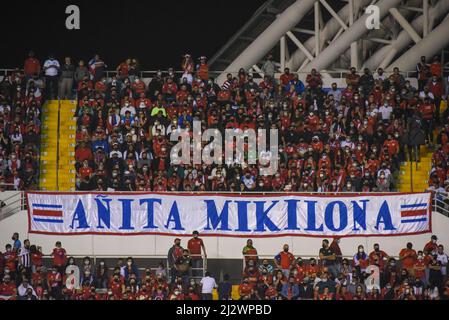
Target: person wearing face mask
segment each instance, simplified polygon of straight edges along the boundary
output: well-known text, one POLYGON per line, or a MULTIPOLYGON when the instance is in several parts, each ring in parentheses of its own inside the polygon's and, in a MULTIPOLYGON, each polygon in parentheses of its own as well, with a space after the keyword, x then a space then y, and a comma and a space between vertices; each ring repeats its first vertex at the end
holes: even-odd
POLYGON ((5 247, 5 251, 6 250, 3 254, 3 259, 5 268, 4 272, 6 273, 6 270, 8 270, 8 273, 12 281, 16 281, 17 265, 17 261, 18 257, 17 254, 12 248, 11 244, 7 244, 5 247))
POLYGON ((336 277, 338 273, 335 266, 336 255, 332 248, 330 247, 329 242, 326 238, 322 242, 322 248, 320 248, 319 252, 319 256, 323 267, 327 267, 328 271, 334 279, 336 277))
POLYGON ((295 279, 294 277, 290 277, 288 281, 282 285, 281 294, 284 300, 297 300, 299 295, 299 288, 297 284, 295 283, 295 279))
POLYGON ((274 261, 275 264, 277 268, 281 269, 285 277, 289 277, 290 271, 291 268, 295 259, 293 254, 289 252, 289 246, 288 244, 284 244, 283 249, 279 254, 275 256, 274 261))
POLYGON ((407 270, 408 273, 412 276, 414 276, 414 271, 413 267, 416 261, 417 255, 416 251, 413 248, 412 242, 408 242, 405 248, 402 249, 399 254, 400 259, 402 262, 402 267, 407 270))
POLYGON ((202 251, 204 254, 204 259, 207 259, 207 255, 205 247, 203 240, 199 237, 199 232, 197 231, 192 232, 193 238, 188 241, 188 245, 187 247, 190 252, 190 254, 192 258, 192 276, 196 276, 201 273, 199 269, 203 267, 203 262, 202 251))
POLYGON ((125 283, 129 283, 130 279, 132 278, 131 276, 135 277, 136 279, 140 279, 138 266, 137 266, 132 257, 128 257, 126 260, 126 262, 124 272, 125 283))
POLYGON ((388 260, 389 256, 387 253, 380 249, 380 245, 376 242, 373 246, 373 250, 369 255, 369 262, 371 265, 376 264, 376 260, 380 270, 384 269, 385 262, 388 260))
POLYGON ((365 253, 363 245, 359 245, 357 253, 354 256, 353 261, 353 265, 355 268, 357 275, 358 273, 359 278, 363 279, 363 275, 367 268, 369 264, 369 259, 367 254, 365 253))
POLYGON ((427 266, 424 257, 423 251, 418 251, 417 259, 415 263, 413 268, 414 270, 414 274, 415 278, 420 280, 422 282, 423 286, 428 284, 427 283, 426 270, 427 266))
POLYGON ((109 278, 108 273, 108 268, 105 261, 102 259, 99 264, 96 271, 96 275, 95 279, 96 284, 96 288, 102 289, 106 289, 107 288, 108 278, 109 278))
POLYGON ((22 269, 22 274, 23 272, 27 279, 31 279, 31 271, 32 273, 31 267, 31 263, 30 246, 30 242, 27 238, 24 242, 24 246, 18 251, 18 265, 19 269, 22 269))
POLYGON ((174 241, 174 245, 169 249, 168 254, 167 261, 168 259, 168 265, 170 269, 171 281, 173 284, 176 277, 176 272, 175 263, 178 258, 182 256, 184 250, 181 245, 181 239, 177 238, 174 241))
POLYGON ((67 264, 67 255, 66 251, 62 246, 60 241, 57 241, 51 255, 53 260, 53 265, 55 269, 56 267, 58 271, 62 276, 64 272, 66 264, 67 264))
POLYGON ((330 247, 333 251, 335 254, 335 267, 336 275, 337 275, 341 272, 342 258, 342 252, 340 246, 339 246, 341 239, 340 237, 334 237, 332 243, 331 241, 330 247))
POLYGON ((433 254, 437 252, 438 248, 437 240, 438 240, 437 236, 436 235, 432 235, 430 241, 425 245, 423 250, 424 252, 428 252, 429 254, 433 254))

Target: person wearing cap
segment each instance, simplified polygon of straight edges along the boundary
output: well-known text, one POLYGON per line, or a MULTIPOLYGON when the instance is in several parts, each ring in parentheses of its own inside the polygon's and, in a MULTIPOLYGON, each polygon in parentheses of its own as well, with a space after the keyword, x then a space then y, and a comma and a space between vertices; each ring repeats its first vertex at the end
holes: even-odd
POLYGON ((438 239, 436 235, 432 235, 430 240, 429 242, 425 244, 423 251, 426 252, 428 252, 430 254, 434 254, 437 252, 438 248, 437 241, 438 239))
POLYGON ((204 259, 207 259, 207 255, 205 246, 203 241, 199 236, 199 232, 197 231, 193 231, 192 236, 193 234, 193 238, 191 238, 188 242, 188 243, 187 247, 190 252, 190 253, 192 260, 192 276, 197 276, 201 272, 197 269, 203 268, 204 262, 203 264, 203 260, 202 251, 204 254, 204 259))

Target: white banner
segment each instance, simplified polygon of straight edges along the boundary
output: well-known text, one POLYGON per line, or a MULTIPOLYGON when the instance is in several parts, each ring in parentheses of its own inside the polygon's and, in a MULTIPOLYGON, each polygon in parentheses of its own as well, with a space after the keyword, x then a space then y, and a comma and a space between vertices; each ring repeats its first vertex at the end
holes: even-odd
POLYGON ((131 235, 136 234, 189 235, 196 230, 203 236, 260 237, 287 236, 367 236, 415 234, 431 232, 431 193, 413 193, 370 194, 320 195, 316 194, 254 195, 154 193, 71 193, 27 192, 28 206, 29 232, 34 233, 67 235, 76 234, 100 234, 131 235))

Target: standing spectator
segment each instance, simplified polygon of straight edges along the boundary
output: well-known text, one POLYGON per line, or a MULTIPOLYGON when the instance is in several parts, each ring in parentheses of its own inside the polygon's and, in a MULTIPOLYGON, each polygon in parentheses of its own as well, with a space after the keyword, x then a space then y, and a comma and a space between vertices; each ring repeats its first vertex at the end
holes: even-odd
POLYGON ((181 239, 177 238, 174 240, 174 244, 170 249, 169 248, 167 260, 168 258, 168 266, 170 269, 171 283, 173 284, 175 280, 176 276, 176 272, 175 263, 178 258, 182 256, 184 250, 181 246, 181 239))
POLYGON ((273 61, 273 55, 270 53, 269 53, 265 62, 263 65, 261 70, 263 71, 264 75, 269 77, 269 81, 271 82, 273 81, 276 69, 276 67, 273 61))
POLYGON ((175 264, 176 273, 176 277, 181 278, 184 286, 188 286, 190 267, 191 269, 192 264, 192 260, 189 253, 189 250, 185 249, 184 249, 182 255, 176 259, 175 264))
POLYGON ((16 251, 12 250, 12 248, 11 244, 7 244, 5 247, 5 251, 6 250, 3 254, 3 259, 5 267, 5 272, 4 270, 5 274, 7 269, 11 278, 14 282, 16 280, 17 262, 17 255, 16 251))
POLYGON ((442 97, 444 93, 443 85, 440 77, 435 75, 433 75, 428 84, 429 90, 433 95, 434 98, 432 102, 434 103, 435 107, 435 112, 436 110, 435 117, 437 123, 439 123, 440 113, 440 107, 442 99, 442 97))
POLYGON ((71 61, 71 57, 65 57, 65 62, 61 67, 61 77, 59 87, 59 98, 62 99, 67 99, 69 100, 73 98, 72 95, 73 81, 74 79, 75 69, 71 61))
POLYGON ((212 297, 213 289, 218 287, 214 278, 212 277, 210 272, 206 272, 205 277, 202 278, 200 282, 201 286, 202 300, 212 300, 212 297))
POLYGON ((288 278, 290 273, 290 270, 292 266, 295 259, 293 254, 289 252, 289 246, 288 244, 284 244, 283 249, 279 254, 275 256, 274 261, 275 264, 277 268, 281 269, 284 275, 288 278))
POLYGON ((281 85, 285 88, 287 88, 287 85, 294 79, 294 75, 290 73, 290 69, 285 67, 284 72, 280 77, 280 81, 281 85))
POLYGON ((207 58, 204 56, 202 56, 199 58, 200 62, 196 67, 197 75, 203 82, 206 82, 208 79, 209 81, 209 67, 207 63, 207 58))
POLYGON ((423 103, 420 103, 419 110, 421 115, 423 127, 425 134, 425 138, 428 143, 429 146, 431 147, 433 143, 434 127, 434 123, 436 115, 435 114, 435 107, 434 103, 430 101, 429 97, 425 97, 423 103))
POLYGON ((74 79, 76 83, 77 84, 85 79, 88 79, 89 75, 89 71, 85 64, 84 60, 80 60, 77 67, 76 68, 74 76, 74 79))
POLYGON ((45 76, 46 82, 46 89, 47 97, 50 99, 56 99, 56 97, 58 93, 58 77, 60 69, 60 65, 58 60, 55 59, 53 54, 50 54, 48 58, 44 63, 43 69, 44 69, 45 76))
POLYGON ((27 58, 24 63, 24 71, 26 79, 27 81, 31 78, 40 74, 41 69, 40 60, 36 59, 33 51, 30 51, 27 58))
POLYGON ((413 161, 420 162, 420 146, 425 144, 425 136, 423 130, 422 131, 423 126, 422 119, 416 110, 415 110, 411 116, 407 119, 407 130, 405 134, 405 141, 408 146, 409 161, 413 161))
POLYGON ((51 255, 54 269, 58 271, 61 275, 64 275, 66 263, 67 263, 67 256, 66 251, 62 246, 60 241, 57 241, 51 255))
POLYGON ((31 279, 32 270, 31 269, 31 265, 30 246, 30 242, 27 238, 25 241, 24 239, 24 247, 19 250, 18 259, 19 257, 18 262, 19 266, 25 270, 26 277, 27 279, 31 279))
POLYGON ((369 255, 369 263, 371 264, 375 264, 375 261, 377 258, 380 269, 383 269, 385 261, 387 261, 389 257, 387 253, 386 253, 382 250, 380 250, 380 245, 377 243, 376 242, 373 246, 373 250, 374 249, 369 255))
POLYGON ((406 246, 406 248, 402 249, 399 254, 399 257, 402 262, 402 267, 407 270, 408 273, 413 276, 414 274, 414 265, 416 261, 417 255, 416 251, 413 248, 413 244, 409 241, 406 246))
POLYGON ((441 264, 441 273, 444 281, 446 278, 447 274, 448 256, 444 251, 444 246, 440 244, 439 246, 438 244, 437 258, 437 262, 438 260, 441 264))
POLYGON ((229 274, 225 274, 223 277, 223 282, 219 283, 218 288, 218 299, 221 300, 232 300, 232 285, 230 281, 229 280, 229 274))
POLYGON ((190 253, 192 260, 192 276, 196 276, 201 273, 199 269, 203 268, 204 264, 202 255, 201 255, 203 250, 204 255, 204 259, 207 259, 207 256, 205 246, 203 241, 199 236, 199 232, 197 231, 192 232, 193 238, 188 241, 188 245, 187 247, 190 252, 190 253))
POLYGON ((12 237, 13 243, 13 251, 18 252, 21 247, 21 241, 19 239, 19 233, 15 232, 12 237))
POLYGON ((440 295, 441 295, 442 291, 443 282, 443 278, 441 270, 442 268, 441 263, 437 258, 437 254, 435 254, 431 256, 431 260, 429 263, 429 280, 430 288, 437 288, 440 295))
POLYGON ((418 90, 421 91, 428 81, 430 73, 429 70, 429 66, 426 61, 426 57, 425 56, 421 56, 421 60, 420 61, 416 66, 417 75, 418 83, 418 90))
POLYGON ((109 280, 108 273, 108 268, 105 261, 102 259, 99 264, 97 268, 97 271, 95 279, 96 279, 96 288, 105 289, 109 288, 108 287, 108 278, 109 280))
POLYGON ((319 256, 323 266, 328 268, 328 270, 333 277, 334 278, 336 278, 338 274, 335 265, 336 255, 332 248, 330 247, 329 242, 326 238, 322 242, 322 248, 320 248, 319 252, 319 256))
POLYGON ((369 264, 369 258, 367 254, 365 253, 363 245, 359 245, 357 253, 354 255, 353 262, 353 266, 355 267, 358 278, 363 280, 363 276, 369 264))
POLYGON ((88 66, 93 78, 92 79, 93 83, 95 83, 101 80, 105 75, 107 66, 104 62, 100 57, 98 53, 89 61, 88 66))
POLYGON ((438 248, 437 241, 438 239, 436 235, 432 235, 431 238, 431 239, 424 247, 423 251, 428 253, 429 254, 434 254, 437 252, 438 248))
POLYGON ((242 253, 244 257, 245 263, 245 268, 248 264, 248 262, 252 260, 253 261, 257 264, 258 262, 258 256, 257 249, 253 246, 253 242, 250 238, 249 240, 248 238, 246 246, 243 248, 242 253))

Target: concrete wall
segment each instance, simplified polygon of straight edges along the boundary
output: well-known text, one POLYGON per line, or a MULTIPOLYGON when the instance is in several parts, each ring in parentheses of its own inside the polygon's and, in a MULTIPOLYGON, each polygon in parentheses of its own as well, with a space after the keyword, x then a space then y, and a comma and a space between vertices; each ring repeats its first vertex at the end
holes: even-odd
MULTIPOLYGON (((57 240, 61 241, 70 255, 95 255, 128 256, 155 255, 166 256, 168 250, 172 244, 174 237, 170 236, 97 236, 86 235, 74 236, 55 236, 28 234, 28 227, 27 214, 24 210, 17 214, 0 221, 0 250, 3 251, 6 244, 11 242, 12 232, 19 232, 21 240, 28 238, 35 244, 42 246, 43 252, 49 254, 57 240)), ((391 255, 397 256, 407 242, 411 241, 417 249, 422 249, 425 243, 429 241, 431 234, 422 234, 424 235, 385 237, 366 237, 342 238, 340 245, 344 255, 354 255, 358 245, 363 244, 370 252, 375 242, 380 244, 382 249, 391 255)), ((294 237, 262 238, 252 240, 260 255, 273 256, 280 251, 284 243, 289 243, 292 252, 296 255, 306 256, 316 256, 321 245, 321 238, 294 237)), ((246 242, 246 238, 210 237, 203 237, 209 257, 213 259, 219 258, 232 259, 241 259, 241 251, 246 242)), ((433 213, 432 220, 433 233, 437 235, 440 243, 449 249, 449 218, 437 213, 433 213)), ((188 237, 182 237, 182 245, 186 244, 188 237)))

